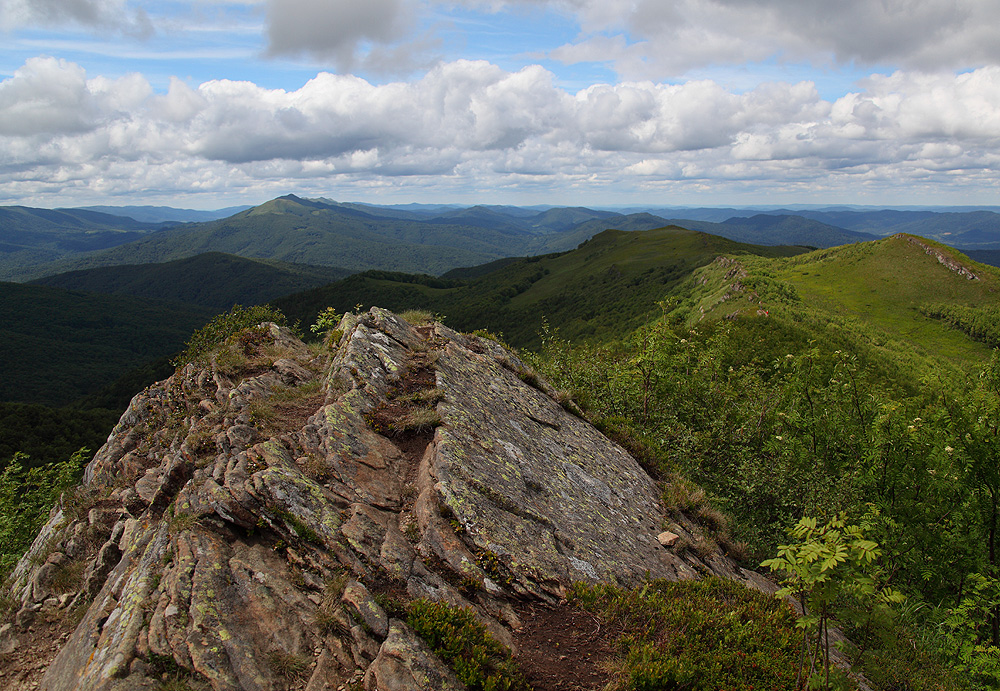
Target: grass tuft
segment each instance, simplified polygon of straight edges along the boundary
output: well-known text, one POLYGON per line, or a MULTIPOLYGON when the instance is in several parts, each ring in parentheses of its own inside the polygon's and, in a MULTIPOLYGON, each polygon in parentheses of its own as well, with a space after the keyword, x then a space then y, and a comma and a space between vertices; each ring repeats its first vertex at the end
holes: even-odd
POLYGON ((444 317, 439 317, 429 310, 411 309, 403 312, 398 316, 412 326, 425 326, 437 321, 442 321, 444 317))
POLYGON ((310 668, 310 664, 309 659, 302 655, 295 653, 290 653, 283 650, 275 650, 268 654, 268 664, 272 672, 277 676, 287 681, 293 681, 302 679, 306 677, 310 668))

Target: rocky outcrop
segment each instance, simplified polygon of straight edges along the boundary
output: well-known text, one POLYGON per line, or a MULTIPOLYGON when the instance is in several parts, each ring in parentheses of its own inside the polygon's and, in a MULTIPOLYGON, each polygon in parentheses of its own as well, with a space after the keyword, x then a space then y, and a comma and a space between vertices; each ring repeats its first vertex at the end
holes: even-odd
POLYGON ((510 630, 520 625, 512 603, 529 599, 555 602, 575 580, 635 584, 647 576, 679 580, 713 572, 752 582, 756 578, 718 553, 683 551, 676 545, 693 543, 692 527, 669 522, 656 485, 630 455, 561 405, 514 354, 489 339, 456 333, 440 324, 416 327, 381 309, 345 317, 325 350, 315 351, 275 325, 263 325, 255 335, 225 349, 206 365, 189 365, 138 396, 86 470, 84 488, 57 508, 14 574, 19 628, 51 614, 79 619, 43 677, 41 688, 99 690, 155 688, 164 675, 190 675, 218 690, 298 688, 317 691, 361 683, 367 690, 462 688, 458 681, 406 624, 382 607, 396 599, 428 598, 471 608, 500 641, 513 645, 510 630), (59 577, 68 561, 79 565, 73 578, 59 577), (685 539, 663 540, 667 528, 685 539))
POLYGON ((899 233, 891 237, 893 239, 900 240, 904 240, 921 248, 925 254, 933 257, 940 263, 950 270, 969 280, 979 280, 979 277, 969 268, 941 249, 934 247, 921 239, 921 238, 903 233, 899 233))

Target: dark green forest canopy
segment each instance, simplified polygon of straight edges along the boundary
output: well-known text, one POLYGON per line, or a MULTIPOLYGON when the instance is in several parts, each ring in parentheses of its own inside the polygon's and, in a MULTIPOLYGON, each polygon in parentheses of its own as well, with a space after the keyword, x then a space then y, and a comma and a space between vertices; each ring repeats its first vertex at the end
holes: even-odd
POLYGON ((54 288, 0 282, 0 357, 5 365, 4 376, 0 380, 0 401, 40 403, 55 406, 66 405, 97 391, 132 368, 179 350, 193 330, 206 322, 213 315, 213 310, 176 303, 62 290, 54 288))
POLYGON ((293 264, 271 260, 250 259, 217 252, 209 252, 192 257, 164 263, 102 267, 59 274, 35 280, 30 283, 67 289, 172 301, 224 311, 236 304, 246 305, 261 304, 278 297, 325 284, 345 277, 352 272, 340 268, 293 264))
POLYGON ((0 403, 0 470, 19 451, 30 457, 24 464, 31 465, 65 461, 83 446, 94 451, 102 446, 121 414, 121 409, 58 409, 35 404, 0 403))

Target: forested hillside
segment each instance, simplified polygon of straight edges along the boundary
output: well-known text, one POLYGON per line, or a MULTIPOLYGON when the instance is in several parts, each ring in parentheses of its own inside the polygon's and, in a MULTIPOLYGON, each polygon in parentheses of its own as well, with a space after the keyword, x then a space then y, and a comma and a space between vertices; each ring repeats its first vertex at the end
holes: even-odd
POLYGON ((130 369, 179 350, 192 331, 210 319, 213 311, 200 307, 120 296, 76 292, 41 286, 0 283, 0 357, 4 364, 4 374, 0 381, 0 401, 66 405, 109 384, 130 369))
POLYGON ((270 259, 293 263, 340 267, 353 271, 376 268, 385 270, 439 273, 458 266, 467 266, 514 254, 526 254, 530 234, 520 229, 482 227, 455 222, 430 223, 378 217, 365 212, 288 195, 219 221, 181 226, 108 250, 58 262, 46 270, 47 274, 105 266, 167 262, 209 252, 220 252, 251 258, 270 259))
POLYGON ((133 219, 84 209, 42 209, 15 206, 0 208, 0 280, 19 280, 31 274, 37 266, 45 265, 62 257, 83 252, 102 250, 136 240, 162 227, 158 224, 143 223, 133 219))
POLYGON ((571 252, 493 263, 490 271, 460 271, 439 278, 369 271, 323 287, 273 301, 293 320, 311 323, 319 311, 328 306, 342 312, 357 307, 382 306, 391 310, 429 309, 447 317, 449 323, 466 330, 485 329, 499 333, 518 347, 536 346, 544 323, 559 327, 568 337, 614 339, 643 322, 656 308, 657 301, 695 269, 726 253, 777 257, 806 252, 803 247, 765 247, 737 243, 719 237, 675 227, 643 231, 608 230, 598 234, 571 252))
POLYGON ((159 264, 125 265, 67 272, 34 280, 29 283, 71 290, 121 295, 186 303, 220 311, 228 310, 235 304, 251 305, 264 303, 275 298, 338 280, 350 274, 346 269, 285 263, 272 260, 256 260, 215 252, 209 252, 192 257, 159 264))

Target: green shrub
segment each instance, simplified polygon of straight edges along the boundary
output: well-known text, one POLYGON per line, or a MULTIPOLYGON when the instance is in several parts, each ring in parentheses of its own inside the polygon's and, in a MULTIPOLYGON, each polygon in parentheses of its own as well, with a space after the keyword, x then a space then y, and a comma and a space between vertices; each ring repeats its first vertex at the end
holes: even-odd
POLYGON ((617 657, 612 662, 615 672, 610 688, 616 691, 647 691, 670 689, 698 691, 767 689, 773 691, 796 689, 796 670, 800 637, 795 627, 795 618, 787 606, 735 582, 712 577, 701 581, 670 582, 656 579, 630 591, 606 583, 592 586, 574 584, 569 597, 571 602, 599 615, 611 629, 620 631, 617 657))
POLYGON ((49 511, 59 498, 60 494, 73 485, 77 480, 85 460, 89 455, 89 449, 80 449, 67 461, 60 463, 51 463, 36 467, 27 467, 28 457, 17 452, 0 474, 0 582, 7 575, 34 540, 39 529, 47 519, 49 511))
POLYGON ((259 305, 246 308, 235 304, 230 311, 216 316, 207 325, 196 331, 187 342, 185 349, 172 363, 178 367, 194 362, 203 362, 213 350, 224 344, 232 342, 243 334, 240 344, 245 350, 252 347, 254 338, 262 336, 258 329, 259 325, 265 322, 273 322, 282 326, 287 325, 287 319, 280 311, 267 305, 259 305))
POLYGON ((343 315, 339 313, 332 307, 327 307, 319 312, 315 323, 309 327, 311 332, 319 334, 328 332, 336 328, 340 322, 343 315))
POLYGON ((821 526, 815 517, 804 517, 789 531, 795 542, 779 547, 778 556, 760 564, 784 575, 783 586, 775 595, 779 598, 790 596, 796 597, 807 608, 798 624, 806 633, 800 667, 804 667, 807 652, 809 664, 808 676, 810 688, 831 688, 831 680, 840 673, 832 668, 829 645, 829 627, 836 605, 846 596, 851 595, 865 602, 871 602, 873 612, 877 605, 903 602, 903 595, 879 583, 872 575, 881 552, 877 543, 864 537, 862 525, 848 525, 843 516, 835 516, 821 526))
POLYGON ((428 644, 436 655, 449 665, 461 682, 472 691, 528 691, 529 686, 519 671, 508 650, 488 633, 485 627, 469 610, 454 607, 447 604, 420 599, 409 603, 407 622, 428 644))

